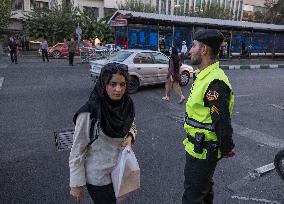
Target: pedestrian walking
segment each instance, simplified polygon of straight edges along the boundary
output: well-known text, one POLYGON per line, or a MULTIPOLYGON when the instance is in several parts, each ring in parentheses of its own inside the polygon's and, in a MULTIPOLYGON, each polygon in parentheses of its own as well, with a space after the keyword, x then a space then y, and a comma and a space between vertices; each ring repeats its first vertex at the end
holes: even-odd
POLYGON ((169 69, 168 68, 167 80, 165 86, 165 96, 161 99, 168 101, 170 100, 170 93, 172 89, 173 88, 180 98, 181 99, 177 102, 180 103, 184 103, 182 102, 186 99, 185 98, 182 93, 182 91, 180 85, 180 71, 181 61, 176 48, 174 47, 171 48, 170 52, 169 69))
POLYGON ((70 193, 78 202, 83 196, 84 186, 86 186, 89 194, 95 204, 115 204, 116 200, 113 186, 111 178, 111 173, 115 166, 118 160, 119 153, 124 149, 126 145, 131 145, 134 141, 137 132, 135 127, 134 120, 135 115, 133 101, 127 93, 129 81, 129 76, 126 65, 115 63, 109 63, 104 66, 102 70, 99 78, 92 92, 88 102, 77 111, 73 119, 75 126, 75 130, 73 138, 73 145, 71 150, 69 159, 70 173, 70 193), (96 137, 97 139, 93 142, 96 137))
POLYGON ((10 52, 11 62, 17 64, 18 47, 17 43, 14 37, 12 35, 9 39, 8 48, 10 52))
POLYGON ((69 64, 71 66, 73 66, 74 56, 75 51, 76 47, 77 46, 75 40, 74 42, 74 38, 71 38, 70 40, 69 38, 67 44, 68 48, 69 64))
POLYGON ((187 54, 188 50, 187 45, 186 46, 186 41, 183 41, 182 43, 181 54, 181 59, 183 64, 185 60, 188 56, 188 52, 187 54))
POLYGON ((231 118, 234 102, 234 97, 232 87, 227 77, 224 72, 220 67, 217 59, 220 49, 221 44, 224 39, 222 33, 217 30, 203 30, 195 33, 193 37, 193 44, 189 52, 191 56, 190 63, 199 67, 197 74, 190 90, 190 94, 186 106, 186 113, 184 127, 188 137, 183 142, 186 153, 186 162, 184 172, 185 179, 184 182, 184 191, 182 199, 183 204, 213 204, 213 175, 218 161, 222 158, 230 157, 234 156, 234 145, 232 137, 233 131, 231 124, 231 118))
POLYGON ((44 63, 45 61, 45 57, 48 63, 49 62, 48 53, 48 44, 46 39, 44 38, 40 45, 42 54, 42 59, 44 63))

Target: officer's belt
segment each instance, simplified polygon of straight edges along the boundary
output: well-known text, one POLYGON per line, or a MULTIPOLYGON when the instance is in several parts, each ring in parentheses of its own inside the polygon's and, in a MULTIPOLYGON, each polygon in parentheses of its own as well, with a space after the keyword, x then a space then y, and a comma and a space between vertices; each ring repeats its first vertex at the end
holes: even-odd
POLYGON ((210 124, 207 124, 201 123, 191 118, 188 118, 187 114, 185 117, 185 120, 186 124, 192 126, 196 128, 205 129, 211 131, 215 131, 214 126, 210 124))
MULTIPOLYGON (((218 141, 204 141, 202 145, 202 147, 210 151, 214 151, 217 150, 217 149, 219 145, 218 141)), ((187 133, 187 137, 189 141, 190 142, 195 145, 196 143, 196 139, 190 135, 188 134, 187 133)))

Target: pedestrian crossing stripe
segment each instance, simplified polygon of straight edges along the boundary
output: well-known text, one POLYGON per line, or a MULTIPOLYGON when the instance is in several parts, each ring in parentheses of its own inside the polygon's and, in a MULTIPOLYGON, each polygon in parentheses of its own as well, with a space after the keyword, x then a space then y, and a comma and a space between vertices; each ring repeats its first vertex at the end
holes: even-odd
POLYGON ((1 89, 4 81, 4 77, 0 77, 0 89, 1 89))

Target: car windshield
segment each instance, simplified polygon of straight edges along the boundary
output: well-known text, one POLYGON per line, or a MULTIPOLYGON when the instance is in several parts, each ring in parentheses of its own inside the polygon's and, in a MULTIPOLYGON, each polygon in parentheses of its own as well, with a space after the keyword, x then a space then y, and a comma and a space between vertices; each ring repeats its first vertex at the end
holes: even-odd
POLYGON ((109 60, 112 61, 122 62, 130 56, 133 52, 125 51, 120 51, 115 54, 109 57, 109 60))

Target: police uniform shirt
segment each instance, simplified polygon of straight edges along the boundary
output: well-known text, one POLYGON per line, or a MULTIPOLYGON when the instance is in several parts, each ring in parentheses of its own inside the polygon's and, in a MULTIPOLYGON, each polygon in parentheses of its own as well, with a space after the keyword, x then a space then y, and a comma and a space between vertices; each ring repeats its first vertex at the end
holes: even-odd
POLYGON ((232 139, 233 130, 231 124, 231 120, 229 110, 229 106, 230 90, 228 86, 222 81, 218 80, 214 80, 209 86, 205 94, 204 98, 204 102, 205 106, 210 108, 210 112, 212 121, 218 140, 221 150, 222 156, 224 156, 228 154, 234 147, 235 146, 232 139))

